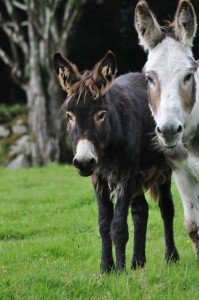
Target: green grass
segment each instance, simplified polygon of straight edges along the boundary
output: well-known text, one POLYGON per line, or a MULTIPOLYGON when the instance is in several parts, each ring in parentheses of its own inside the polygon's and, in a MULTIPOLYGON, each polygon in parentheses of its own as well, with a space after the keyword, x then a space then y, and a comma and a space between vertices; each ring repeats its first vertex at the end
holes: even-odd
POLYGON ((100 276, 99 268, 101 249, 101 244, 98 231, 97 216, 97 207, 93 190, 89 178, 83 178, 78 175, 72 166, 58 166, 53 164, 44 168, 36 168, 16 171, 0 168, 0 299, 83 299, 119 299, 150 299, 195 300, 199 299, 199 265, 195 258, 192 248, 183 228, 183 212, 181 202, 173 185, 176 212, 175 223, 175 239, 181 258, 180 262, 176 264, 166 265, 164 258, 164 247, 163 226, 157 204, 149 202, 150 209, 149 214, 149 222, 147 236, 147 265, 143 270, 130 271, 130 265, 132 249, 132 222, 129 215, 130 238, 127 247, 127 271, 118 276, 114 274, 100 276))

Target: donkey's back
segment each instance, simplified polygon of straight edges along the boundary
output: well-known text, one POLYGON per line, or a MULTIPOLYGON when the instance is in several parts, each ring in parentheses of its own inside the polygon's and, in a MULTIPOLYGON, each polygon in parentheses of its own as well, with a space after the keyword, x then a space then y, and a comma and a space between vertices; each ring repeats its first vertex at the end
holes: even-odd
MULTIPOLYGON (((151 182, 147 181, 147 188, 159 177, 160 181, 162 176, 165 177, 169 170, 164 154, 156 148, 156 144, 152 141, 155 137, 155 123, 150 110, 148 102, 147 84, 145 75, 140 73, 128 73, 117 78, 114 82, 112 87, 109 92, 110 94, 110 100, 116 108, 117 111, 120 116, 120 120, 123 127, 122 132, 126 141, 126 145, 122 148, 128 147, 128 152, 124 159, 136 164, 135 167, 139 170, 139 174, 147 174, 148 179, 149 179, 148 175, 151 174, 150 178, 151 182), (154 176, 153 179, 152 172, 154 176)), ((139 177, 142 179, 141 184, 146 185, 146 178, 139 177)), ((118 148, 118 142, 116 146, 118 148)))

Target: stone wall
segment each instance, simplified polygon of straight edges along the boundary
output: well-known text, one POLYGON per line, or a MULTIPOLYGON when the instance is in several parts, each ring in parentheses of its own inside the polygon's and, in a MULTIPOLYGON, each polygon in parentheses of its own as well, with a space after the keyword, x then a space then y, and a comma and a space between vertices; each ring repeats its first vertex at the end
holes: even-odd
POLYGON ((27 119, 27 115, 23 114, 14 117, 8 113, 0 113, 0 164, 14 169, 19 168, 23 168, 31 166, 30 151, 30 146, 31 140, 30 136, 28 132, 27 119))

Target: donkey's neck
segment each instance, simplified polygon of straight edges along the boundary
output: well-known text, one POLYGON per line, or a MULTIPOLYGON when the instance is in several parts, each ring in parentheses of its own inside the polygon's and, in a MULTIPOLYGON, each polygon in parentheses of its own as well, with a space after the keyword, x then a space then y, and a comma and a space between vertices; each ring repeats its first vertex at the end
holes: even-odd
POLYGON ((195 77, 194 75, 195 81, 195 102, 191 112, 187 118, 185 126, 185 130, 184 133, 185 139, 191 140, 198 136, 199 134, 199 68, 195 73, 195 77))

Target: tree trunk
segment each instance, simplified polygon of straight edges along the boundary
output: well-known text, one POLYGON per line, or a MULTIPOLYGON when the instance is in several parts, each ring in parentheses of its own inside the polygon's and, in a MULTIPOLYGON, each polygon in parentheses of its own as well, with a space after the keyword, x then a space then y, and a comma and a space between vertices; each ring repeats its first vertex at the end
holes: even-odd
POLYGON ((31 153, 32 161, 33 165, 41 165, 46 164, 50 162, 50 150, 51 152, 47 127, 47 121, 46 117, 47 115, 46 108, 45 93, 43 88, 42 79, 39 60, 39 41, 37 36, 31 23, 29 25, 29 36, 30 40, 29 42, 30 50, 29 48, 30 54, 29 62, 30 78, 29 83, 27 88, 28 106, 28 110, 29 128, 32 139, 31 153))
POLYGON ((57 79, 52 71, 52 75, 49 80, 48 88, 47 93, 48 91, 47 99, 48 105, 46 106, 47 108, 47 114, 48 130, 51 143, 51 151, 50 156, 53 161, 59 161, 60 152, 61 150, 59 146, 60 133, 61 127, 61 118, 60 109, 62 98, 62 94, 58 84, 57 83, 57 79))
POLYGON ((68 41, 68 37, 75 22, 79 17, 84 5, 89 0, 77 0, 73 2, 69 0, 60 0, 46 1, 32 0, 30 1, 25 0, 21 1, 4 1, 2 5, 7 14, 3 15, 0 11, 0 26, 9 39, 11 55, 8 55, 6 50, 0 47, 0 57, 9 67, 14 79, 23 89, 27 95, 29 128, 31 139, 31 156, 33 165, 45 165, 52 161, 66 161, 70 155, 71 151, 71 147, 67 143, 67 134, 66 127, 62 122, 60 108, 62 100, 60 87, 54 73, 52 65, 52 57, 55 51, 59 49, 65 56, 67 53, 68 41))

